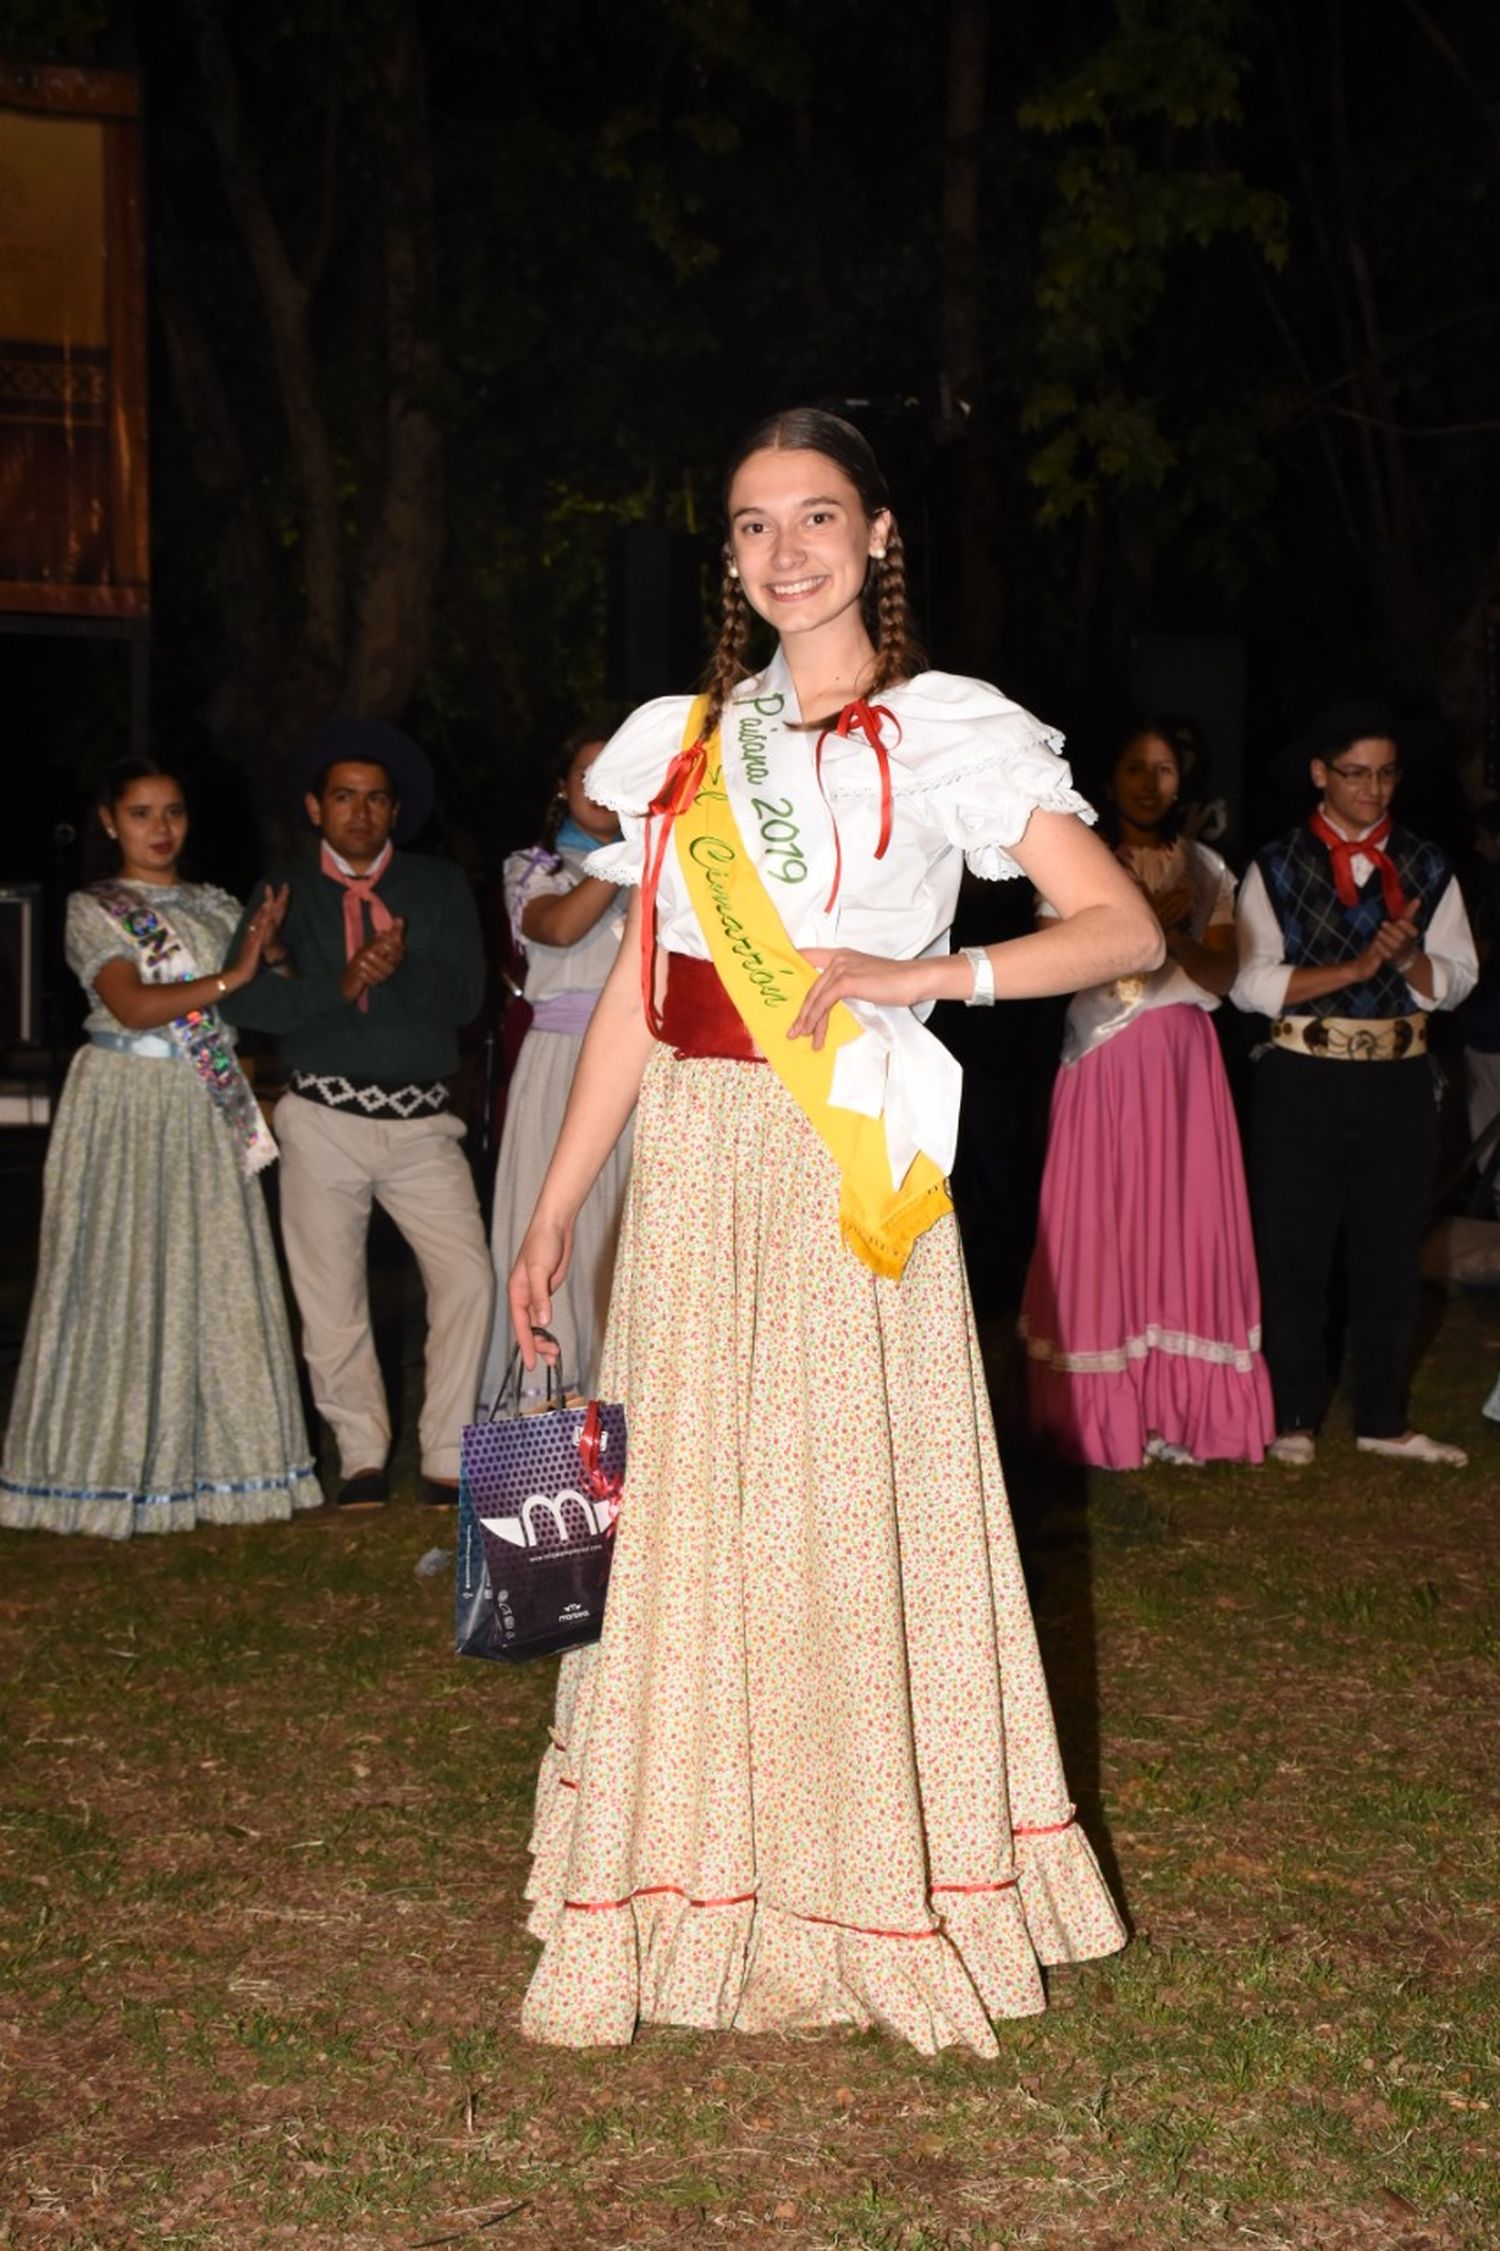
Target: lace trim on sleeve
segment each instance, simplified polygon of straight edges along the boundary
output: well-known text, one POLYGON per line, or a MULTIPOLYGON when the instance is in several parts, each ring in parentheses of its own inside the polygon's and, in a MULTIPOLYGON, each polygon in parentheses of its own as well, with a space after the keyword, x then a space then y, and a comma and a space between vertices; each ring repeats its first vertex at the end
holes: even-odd
MULTIPOLYGON (((1024 876, 1024 871, 1006 848, 1022 840, 1033 812, 1039 810, 1074 816, 1092 827, 1099 819, 1094 807, 1072 787, 1062 783, 1041 797, 1027 797, 1006 810, 1015 814, 1013 831, 1000 842, 991 835, 973 844, 963 843, 965 862, 974 875, 984 880, 1006 880, 1024 876)), ((995 827, 995 808, 968 808, 963 806, 955 808, 958 828, 974 833, 995 827)))
POLYGON ((638 885, 642 879, 644 864, 643 823, 617 806, 610 806, 621 815, 622 835, 620 839, 593 852, 585 863, 585 873, 591 877, 623 887, 638 885))

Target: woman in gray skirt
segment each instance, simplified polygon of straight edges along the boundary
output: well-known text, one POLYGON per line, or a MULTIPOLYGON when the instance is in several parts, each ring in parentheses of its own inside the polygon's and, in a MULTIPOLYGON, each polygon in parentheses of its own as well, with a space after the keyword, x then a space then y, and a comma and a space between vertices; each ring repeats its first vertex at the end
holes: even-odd
MULTIPOLYGON (((513 1348, 504 1290, 556 1144, 586 1026, 618 953, 629 893, 585 872, 589 854, 619 838, 618 820, 587 796, 587 774, 603 746, 604 729, 583 726, 565 744, 541 836, 535 846, 506 858, 503 874, 506 909, 515 944, 526 960, 524 994, 533 1011, 509 1090, 495 1189, 491 1235, 499 1292, 495 1326, 481 1388, 482 1409, 492 1408, 513 1348)), ((631 1151, 631 1126, 627 1123, 576 1219, 571 1271, 553 1306, 564 1381, 589 1387, 595 1378, 608 1307, 631 1151)), ((546 1372, 538 1368, 523 1378, 523 1396, 542 1395, 546 1372)))
POLYGON ((140 757, 112 768, 95 811, 115 872, 67 901, 66 958, 88 994, 87 1042, 72 1063, 49 1143, 38 1273, 0 1471, 0 1525, 112 1536, 281 1518, 321 1502, 303 1421, 281 1285, 257 1172, 277 1155, 215 1004, 249 980, 276 939, 286 892, 267 898, 232 962, 223 959, 242 910, 226 892, 179 878, 189 820, 178 776, 140 757))

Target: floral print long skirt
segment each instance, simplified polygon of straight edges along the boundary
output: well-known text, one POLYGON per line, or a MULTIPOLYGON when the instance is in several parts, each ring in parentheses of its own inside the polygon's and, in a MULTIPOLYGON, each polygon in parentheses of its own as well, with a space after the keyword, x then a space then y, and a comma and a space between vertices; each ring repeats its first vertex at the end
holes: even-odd
POLYGON ((560 2044, 626 2043, 643 2022, 738 2030, 877 2023, 929 2053, 951 2043, 996 2055, 993 2022, 1045 2006, 1040 1966, 1102 1957, 1125 1942, 1122 1925, 1069 1801, 1005 1495, 954 1221, 946 1218, 921 1239, 899 1284, 870 1275, 839 1240, 835 1166, 769 1067, 718 1060, 676 1060, 659 1048, 647 1068, 600 1388, 628 1405, 629 1470, 603 1641, 564 1660, 553 1741, 539 1778, 530 1927, 545 1942, 522 2015, 531 2037, 560 2044))

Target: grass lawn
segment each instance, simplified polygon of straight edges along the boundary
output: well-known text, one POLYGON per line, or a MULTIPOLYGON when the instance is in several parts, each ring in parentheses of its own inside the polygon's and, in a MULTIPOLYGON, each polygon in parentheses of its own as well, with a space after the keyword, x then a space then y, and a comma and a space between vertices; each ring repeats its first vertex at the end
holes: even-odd
POLYGON ((259 2245, 540 2247, 733 2243, 981 2251, 987 2246, 1241 2246, 1428 2251, 1500 2241, 1495 1519, 1500 1437, 1476 1412, 1495 1368, 1500 1302, 1471 1297, 1444 1304, 1417 1390, 1418 1421, 1471 1446, 1467 1472, 1426 1472, 1355 1456, 1338 1413, 1315 1469, 1072 1476, 1015 1464, 1015 1504, 1075 1791, 1133 1923, 1131 1947, 1111 1962, 1052 1973, 1048 2015, 1002 2027, 1000 2062, 922 2058, 877 2036, 714 2037, 657 2030, 626 2051, 571 2053, 524 2046, 517 2015, 532 1956, 519 1909, 533 1773, 545 1734, 553 1667, 513 1672, 452 1659, 450 1577, 417 1578, 418 1557, 452 1541, 451 1518, 403 1503, 379 1515, 124 1544, 0 1534, 0 2161, 0 2244, 231 2251, 259 2245))

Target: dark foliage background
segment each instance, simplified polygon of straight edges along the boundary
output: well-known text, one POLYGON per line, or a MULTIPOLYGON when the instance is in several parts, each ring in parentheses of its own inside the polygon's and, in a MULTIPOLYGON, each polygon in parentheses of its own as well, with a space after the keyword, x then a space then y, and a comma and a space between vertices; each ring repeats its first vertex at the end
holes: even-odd
MULTIPOLYGON (((1441 710, 1479 788, 1484 623, 1500 603, 1496 449, 1498 40, 1489 0, 796 0, 497 0, 257 0, 7 0, 0 47, 9 57, 139 65, 147 88, 154 492, 153 732, 158 745, 208 760, 223 873, 246 881, 299 741, 335 707, 402 717, 440 759, 448 843, 482 866, 530 829, 551 748, 579 713, 643 685, 609 664, 623 526, 676 529, 679 610, 713 582, 718 460, 736 430, 777 402, 852 399, 892 468, 936 662, 985 674, 1091 741, 1124 693, 1133 637, 1145 631, 1241 634, 1249 646, 1251 779, 1313 699, 1379 676, 1441 710)), ((31 858, 126 730, 120 651, 7 638, 0 651, 24 780, 18 834, 31 858)))

